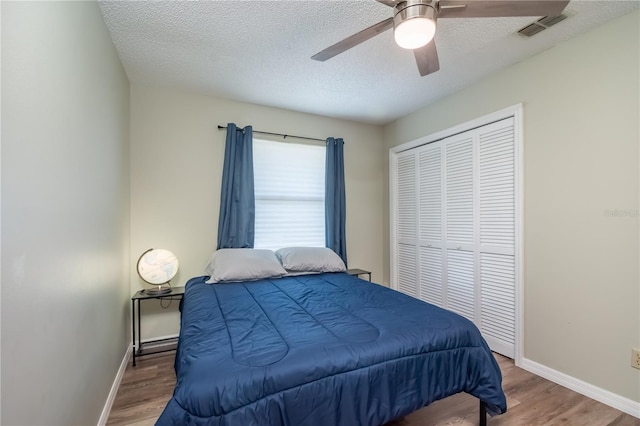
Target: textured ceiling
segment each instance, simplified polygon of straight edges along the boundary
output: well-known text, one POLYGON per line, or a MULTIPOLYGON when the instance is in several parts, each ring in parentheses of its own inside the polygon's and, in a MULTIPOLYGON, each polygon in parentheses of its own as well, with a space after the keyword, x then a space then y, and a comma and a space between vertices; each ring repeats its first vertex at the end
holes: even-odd
POLYGON ((309 59, 313 54, 344 38, 392 15, 392 9, 373 0, 291 0, 269 1, 218 0, 194 2, 178 1, 99 1, 101 10, 130 81, 137 84, 172 87, 201 92, 223 98, 370 123, 385 124, 450 94, 502 68, 520 61, 614 18, 639 8, 639 0, 615 1, 572 0, 565 11, 571 17, 529 39, 513 34, 536 17, 455 19, 439 19, 436 40, 440 61, 440 72, 420 78, 412 53, 395 45, 390 30, 324 63, 309 59))

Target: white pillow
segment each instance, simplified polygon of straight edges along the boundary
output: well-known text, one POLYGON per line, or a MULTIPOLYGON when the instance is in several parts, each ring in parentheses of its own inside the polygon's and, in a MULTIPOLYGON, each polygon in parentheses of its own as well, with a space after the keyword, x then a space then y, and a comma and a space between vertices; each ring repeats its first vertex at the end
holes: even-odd
POLYGON ((242 281, 250 281, 268 278, 278 278, 287 274, 276 257, 273 251, 264 249, 255 249, 234 248, 230 249, 222 249, 215 251, 203 272, 211 277, 205 283, 216 283, 242 281))
POLYGON ((289 247, 287 248, 282 248, 276 251, 276 255, 287 272, 342 272, 346 271, 345 264, 339 256, 329 248, 319 247, 289 247))

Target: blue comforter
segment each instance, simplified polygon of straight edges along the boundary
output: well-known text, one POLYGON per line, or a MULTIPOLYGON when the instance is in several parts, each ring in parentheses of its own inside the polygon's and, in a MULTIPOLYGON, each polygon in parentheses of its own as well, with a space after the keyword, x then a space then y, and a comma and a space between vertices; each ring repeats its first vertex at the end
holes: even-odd
POLYGON ((467 392, 485 402, 491 414, 506 412, 506 401, 501 386, 501 372, 491 352, 475 326, 463 317, 381 286, 341 273, 330 273, 230 284, 205 284, 206 277, 193 278, 187 284, 181 308, 181 329, 175 365, 177 382, 174 394, 157 423, 161 425, 280 426, 379 425, 416 410, 434 401, 459 392, 467 392))

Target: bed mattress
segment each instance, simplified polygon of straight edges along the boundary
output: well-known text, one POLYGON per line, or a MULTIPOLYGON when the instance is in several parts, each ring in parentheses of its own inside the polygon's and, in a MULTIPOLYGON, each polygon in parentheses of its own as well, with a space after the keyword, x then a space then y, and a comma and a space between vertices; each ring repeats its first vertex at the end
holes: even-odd
POLYGON ((342 273, 328 273, 231 284, 205 284, 206 277, 193 278, 187 284, 181 307, 181 328, 175 364, 177 382, 174 394, 158 421, 157 425, 268 425, 273 426, 380 425, 455 393, 466 392, 486 403, 489 414, 506 412, 506 401, 501 386, 501 374, 496 361, 474 324, 461 316, 379 285, 342 273))

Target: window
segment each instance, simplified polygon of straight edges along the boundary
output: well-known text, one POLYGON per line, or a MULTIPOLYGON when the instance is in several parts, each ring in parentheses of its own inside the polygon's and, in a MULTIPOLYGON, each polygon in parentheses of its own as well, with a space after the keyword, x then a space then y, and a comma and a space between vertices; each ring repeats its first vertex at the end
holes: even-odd
POLYGON ((293 246, 308 246, 325 247, 325 209, 324 207, 326 146, 322 145, 301 144, 254 139, 253 146, 255 193, 255 248, 275 249, 293 246))

